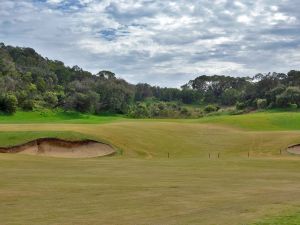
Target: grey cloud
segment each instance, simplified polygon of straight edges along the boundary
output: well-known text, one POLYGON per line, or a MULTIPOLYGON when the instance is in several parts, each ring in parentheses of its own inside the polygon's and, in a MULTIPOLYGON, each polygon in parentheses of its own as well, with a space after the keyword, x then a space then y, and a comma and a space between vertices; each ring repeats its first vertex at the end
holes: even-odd
POLYGON ((2 0, 0 8, 0 40, 8 44, 33 47, 44 56, 64 61, 68 65, 77 64, 85 69, 95 72, 104 69, 112 70, 121 77, 134 83, 143 82, 164 86, 179 86, 196 76, 200 74, 251 75, 260 72, 267 72, 271 71, 286 72, 290 69, 300 69, 300 59, 299 16, 300 4, 298 0, 263 0, 259 1, 245 0, 241 1, 209 0, 168 0, 164 1, 146 0, 92 0, 88 1, 66 0, 58 3, 42 0, 24 0, 16 1, 2 0))

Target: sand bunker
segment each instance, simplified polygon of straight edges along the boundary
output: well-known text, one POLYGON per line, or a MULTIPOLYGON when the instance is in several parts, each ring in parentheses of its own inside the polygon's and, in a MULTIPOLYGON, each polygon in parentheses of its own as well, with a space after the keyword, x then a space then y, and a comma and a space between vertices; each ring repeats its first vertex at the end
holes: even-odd
POLYGON ((42 139, 38 139, 21 145, 10 147, 4 148, 0 148, 0 153, 12 153, 33 155, 48 156, 54 157, 71 158, 86 158, 104 156, 111 155, 116 152, 112 147, 106 144, 90 140, 78 141, 67 141, 59 139, 53 138, 44 138, 42 139))
POLYGON ((294 154, 300 154, 300 145, 296 145, 288 147, 287 152, 294 154))

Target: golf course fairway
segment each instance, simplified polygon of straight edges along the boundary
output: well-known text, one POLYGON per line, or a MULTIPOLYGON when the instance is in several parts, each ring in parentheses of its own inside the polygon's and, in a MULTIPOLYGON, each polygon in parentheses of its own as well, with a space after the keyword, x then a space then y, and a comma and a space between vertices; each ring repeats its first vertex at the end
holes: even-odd
MULTIPOLYGON (((65 118, 33 119, 27 122, 17 115, 8 119, 0 118, 0 147, 6 147, 21 144, 40 138, 58 138, 68 140, 79 140, 90 139, 111 145, 117 153, 111 156, 88 158, 62 158, 32 155, 12 154, 0 153, 0 225, 36 224, 42 225, 62 224, 66 225, 99 224, 127 225, 136 224, 215 224, 219 225, 248 224, 262 225, 269 224, 300 224, 300 156, 288 153, 287 148, 292 145, 300 144, 300 126, 297 125, 299 114, 291 112, 283 113, 259 113, 236 116, 219 116, 188 120, 149 120, 138 120, 122 118, 93 118, 91 123, 88 118, 73 119, 70 121, 65 118)), ((31 115, 24 113, 24 118, 31 115)))

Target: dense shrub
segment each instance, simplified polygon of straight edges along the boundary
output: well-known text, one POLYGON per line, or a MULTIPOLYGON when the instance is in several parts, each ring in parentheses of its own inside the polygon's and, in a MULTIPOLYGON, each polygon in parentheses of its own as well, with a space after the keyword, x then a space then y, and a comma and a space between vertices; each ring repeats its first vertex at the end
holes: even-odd
POLYGON ((1 111, 8 114, 14 114, 16 112, 17 108, 17 104, 18 104, 16 96, 11 94, 5 94, 1 96, 0 97, 0 111, 1 111))
POLYGON ((231 88, 230 89, 226 89, 223 93, 221 97, 222 104, 230 106, 231 104, 231 106, 235 104, 238 99, 240 94, 238 90, 231 88))
POLYGON ((267 107, 267 109, 271 109, 274 108, 274 104, 275 105, 272 101, 267 107))
POLYGON ((243 102, 237 102, 236 105, 236 109, 239 110, 244 110, 246 108, 246 104, 243 102))
POLYGON ((84 113, 95 113, 97 109, 96 110, 97 103, 99 100, 99 96, 97 93, 90 91, 86 93, 76 93, 66 98, 65 105, 65 109, 71 109, 84 113))
POLYGON ((218 107, 213 105, 207 105, 206 107, 205 105, 204 112, 209 113, 218 111, 218 107))
POLYGON ((134 118, 197 118, 201 116, 203 114, 197 109, 190 109, 186 107, 182 107, 180 104, 174 103, 157 102, 154 102, 150 103, 138 103, 131 106, 128 111, 128 116, 134 118))
POLYGON ((257 104, 257 108, 260 109, 266 109, 268 106, 267 100, 265 99, 257 99, 256 104, 257 104))
POLYGON ((191 116, 191 112, 185 107, 183 107, 182 109, 181 107, 180 113, 181 115, 185 116, 189 117, 187 116, 191 116))
POLYGON ((136 104, 130 107, 128 111, 128 116, 134 118, 148 118, 149 116, 149 111, 146 105, 139 103, 137 104, 136 104))
POLYGON ((46 92, 45 95, 44 99, 49 105, 50 106, 54 107, 57 106, 58 102, 58 98, 56 94, 57 93, 52 92, 48 91, 50 92, 46 92))
POLYGON ((287 96, 284 94, 279 94, 281 95, 277 95, 276 98, 276 106, 279 107, 287 107, 289 103, 289 99, 288 96, 287 96))
POLYGON ((296 104, 289 104, 289 108, 293 109, 297 109, 298 107, 298 105, 296 104))
POLYGON ((24 103, 21 104, 21 108, 26 111, 32 111, 34 109, 35 105, 35 104, 34 100, 30 99, 28 99, 22 102, 24 103))
POLYGON ((284 92, 279 95, 276 96, 276 105, 279 107, 289 107, 290 104, 295 104, 300 105, 300 88, 298 87, 288 87, 284 92))

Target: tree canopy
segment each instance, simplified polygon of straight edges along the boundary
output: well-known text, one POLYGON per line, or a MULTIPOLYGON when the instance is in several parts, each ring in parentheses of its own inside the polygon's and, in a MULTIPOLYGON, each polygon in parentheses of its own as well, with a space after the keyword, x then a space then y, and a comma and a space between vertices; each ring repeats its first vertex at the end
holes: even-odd
POLYGON ((236 77, 220 75, 209 76, 205 75, 199 76, 185 84, 180 88, 169 88, 154 86, 144 83, 133 85, 117 77, 115 73, 105 70, 93 74, 77 66, 67 67, 63 62, 42 57, 33 49, 8 46, 0 42, 0 112, 11 114, 15 112, 18 108, 22 110, 32 110, 36 108, 58 108, 68 110, 73 110, 85 113, 97 113, 108 112, 126 114, 138 117, 142 114, 147 117, 170 115, 181 115, 186 116, 192 113, 182 106, 191 104, 196 105, 210 105, 206 111, 215 111, 213 106, 236 106, 240 109, 248 107, 262 109, 276 107, 300 107, 300 71, 292 70, 286 74, 278 73, 258 74, 252 77, 236 77), (176 113, 171 113, 172 109, 176 113), (144 102, 148 104, 139 104, 144 102))

